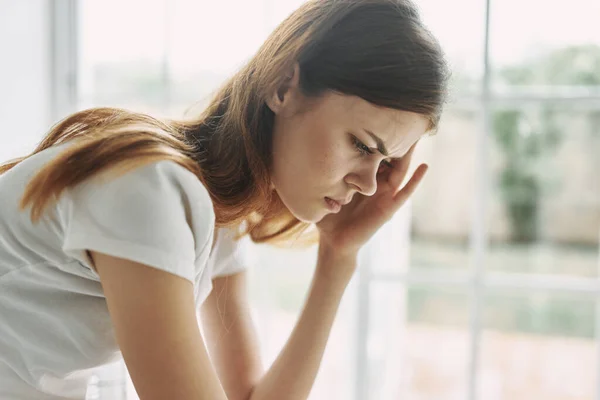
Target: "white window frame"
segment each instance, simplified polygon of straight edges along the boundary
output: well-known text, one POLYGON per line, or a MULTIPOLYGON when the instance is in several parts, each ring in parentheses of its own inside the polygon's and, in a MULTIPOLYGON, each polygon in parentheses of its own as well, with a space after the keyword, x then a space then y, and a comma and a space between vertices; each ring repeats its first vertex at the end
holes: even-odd
POLYGON ((75 111, 77 104, 78 72, 78 13, 79 3, 75 0, 50 0, 48 9, 50 57, 50 103, 51 107, 50 115, 53 122, 58 120, 75 111))

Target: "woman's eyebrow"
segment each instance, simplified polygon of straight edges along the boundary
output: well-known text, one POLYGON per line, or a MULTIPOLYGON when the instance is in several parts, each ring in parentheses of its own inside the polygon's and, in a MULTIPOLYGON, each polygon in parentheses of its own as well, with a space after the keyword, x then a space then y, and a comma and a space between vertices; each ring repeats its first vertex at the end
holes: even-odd
POLYGON ((385 144, 382 139, 372 132, 368 130, 363 128, 364 131, 376 142, 377 146, 377 150, 383 155, 387 157, 389 156, 389 154, 385 145, 385 144))

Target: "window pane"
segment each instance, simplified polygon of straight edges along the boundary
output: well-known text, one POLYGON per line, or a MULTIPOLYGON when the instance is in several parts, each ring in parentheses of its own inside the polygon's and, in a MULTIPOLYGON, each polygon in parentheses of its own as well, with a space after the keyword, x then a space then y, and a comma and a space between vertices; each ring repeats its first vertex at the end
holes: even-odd
POLYGON ((431 399, 462 400, 466 398, 467 372, 469 349, 468 317, 469 319, 468 296, 461 292, 419 287, 411 287, 407 289, 399 283, 378 283, 371 284, 371 296, 368 346, 369 364, 369 398, 385 400, 408 399, 431 399))
POLYGON ((595 398, 595 385, 598 372, 597 355, 597 343, 594 339, 595 309, 595 301, 582 298, 572 298, 553 296, 542 293, 526 297, 491 295, 486 298, 484 314, 484 331, 482 336, 481 357, 478 387, 480 398, 499 400, 528 400, 533 399, 556 400, 591 400, 595 398))
POLYGON ((466 108, 460 109, 454 108, 447 111, 442 118, 439 131, 435 136, 423 139, 416 149, 413 163, 415 167, 421 162, 426 162, 430 167, 420 186, 413 196, 412 209, 412 231, 410 268, 427 269, 466 270, 469 266, 469 253, 468 244, 471 228, 471 216, 475 192, 474 179, 476 147, 476 138, 481 132, 478 116, 476 110, 466 108))
POLYGON ((585 90, 585 86, 600 85, 600 31, 597 27, 597 19, 600 14, 600 3, 596 0, 573 0, 568 3, 539 0, 521 1, 515 0, 492 1, 491 16, 490 49, 493 68, 494 88, 502 92, 507 86, 517 90, 519 86, 528 87, 528 91, 534 87, 543 93, 552 86, 554 90, 566 86, 578 86, 585 90))
POLYGON ((460 96, 479 94, 481 90, 480 86, 483 72, 484 31, 485 21, 485 0, 464 0, 456 1, 420 0, 416 2, 421 10, 423 21, 436 37, 447 55, 452 71, 452 86, 454 94, 460 96), (451 15, 456 15, 460 13, 460 23, 454 18, 447 18, 451 15))
POLYGON ((488 228, 492 243, 487 259, 487 266, 490 270, 533 273, 566 274, 590 277, 597 276, 598 249, 600 225, 600 180, 597 175, 600 170, 600 109, 567 107, 558 108, 539 103, 518 108, 495 109, 492 120, 493 130, 491 144, 491 168, 492 194, 489 198, 488 228))
POLYGON ((80 107, 87 107, 103 105, 127 107, 145 111, 152 111, 164 107, 165 86, 163 61, 165 53, 165 0, 135 0, 124 2, 116 0, 84 0, 80 6, 79 70, 80 76, 79 87, 80 107))
POLYGON ((266 0, 241 1, 237 0, 204 1, 190 0, 171 0, 170 5, 167 44, 169 51, 169 77, 171 89, 169 95, 169 110, 171 114, 180 115, 189 110, 191 105, 196 105, 200 108, 208 102, 211 93, 215 90, 256 52, 269 33, 267 27, 269 16, 266 0))

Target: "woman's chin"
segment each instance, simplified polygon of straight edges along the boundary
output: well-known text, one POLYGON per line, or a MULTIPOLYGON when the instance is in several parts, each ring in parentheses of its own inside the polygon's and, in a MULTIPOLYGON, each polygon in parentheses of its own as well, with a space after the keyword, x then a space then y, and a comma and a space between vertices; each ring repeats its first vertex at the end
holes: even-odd
POLYGON ((306 223, 318 223, 328 214, 326 209, 321 209, 311 208, 309 209, 308 207, 304 208, 298 207, 299 208, 288 207, 293 216, 299 220, 306 223))
POLYGON ((303 202, 297 196, 288 196, 282 195, 282 193, 278 191, 279 199, 295 218, 306 223, 317 223, 330 213, 325 204, 324 199, 321 203, 314 201, 310 201, 305 198, 303 202))
POLYGON ((302 222, 312 224, 320 222, 326 215, 326 214, 321 213, 317 215, 316 214, 310 215, 299 215, 293 214, 296 218, 302 222))

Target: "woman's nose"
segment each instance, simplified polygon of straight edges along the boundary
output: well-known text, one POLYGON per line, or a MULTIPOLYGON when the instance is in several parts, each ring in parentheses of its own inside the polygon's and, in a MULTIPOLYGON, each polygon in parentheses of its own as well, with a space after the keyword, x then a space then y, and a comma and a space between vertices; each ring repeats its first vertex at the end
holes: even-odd
POLYGON ((346 182, 356 187, 358 192, 366 196, 371 196, 375 194, 377 190, 377 172, 380 166, 376 165, 376 166, 371 165, 368 167, 366 167, 347 176, 346 182))

